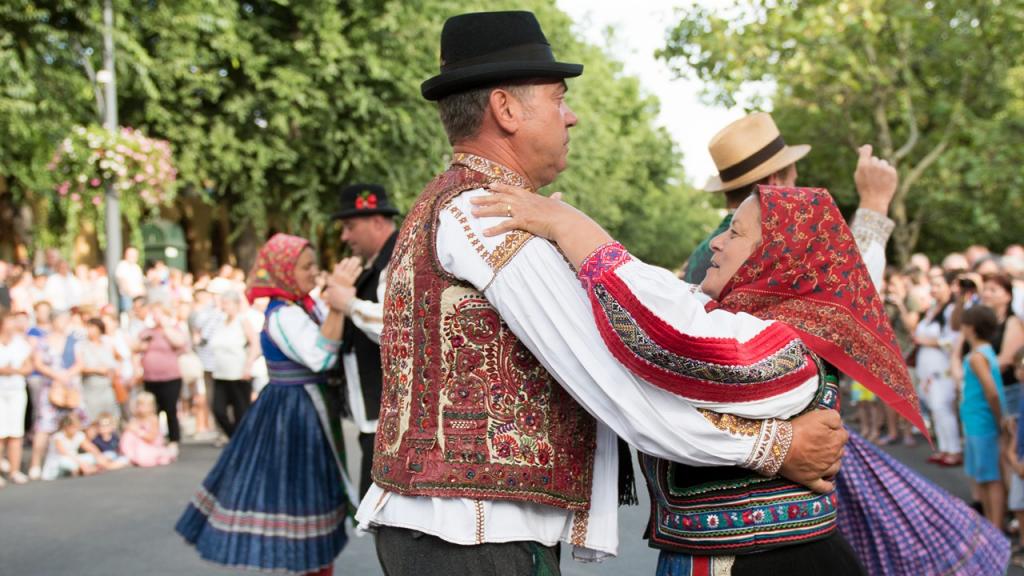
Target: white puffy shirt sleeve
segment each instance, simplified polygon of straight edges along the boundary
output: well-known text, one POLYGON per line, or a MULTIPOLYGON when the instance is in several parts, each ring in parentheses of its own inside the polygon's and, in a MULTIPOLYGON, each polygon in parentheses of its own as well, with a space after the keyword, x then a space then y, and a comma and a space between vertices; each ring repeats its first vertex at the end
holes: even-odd
POLYGON ((353 299, 346 314, 349 321, 376 344, 380 344, 380 337, 383 327, 383 303, 386 290, 386 284, 387 268, 381 270, 377 291, 377 302, 360 299, 353 299))
MULTIPOLYGON (((315 372, 322 372, 332 367, 337 361, 340 341, 326 338, 320 333, 320 326, 313 321, 299 305, 283 305, 272 312, 267 320, 267 329, 269 336, 288 358, 305 366, 315 372)), ((318 308, 323 309, 318 301, 318 308)))
POLYGON ((894 222, 885 215, 875 211, 863 208, 858 208, 850 224, 850 228, 870 276, 877 290, 881 291, 882 284, 886 262, 885 248, 889 238, 895 226, 894 222))
MULTIPOLYGON (((473 189, 453 199, 441 212, 437 238, 437 255, 442 268, 480 289, 516 335, 577 401, 601 422, 638 449, 651 455, 693 465, 738 465, 767 474, 775 473, 787 453, 792 431, 789 423, 776 419, 789 418, 808 406, 818 387, 817 369, 799 371, 799 378, 790 378, 785 388, 767 394, 750 384, 744 394, 730 396, 694 393, 653 384, 619 360, 607 346, 592 311, 592 303, 572 268, 552 243, 518 231, 487 239, 482 231, 502 220, 498 218, 472 218, 470 198, 487 192, 473 189)), ((745 342, 755 342, 774 325, 748 315, 722 312, 704 313, 705 298, 664 270, 635 261, 629 270, 621 271, 646 304, 679 330, 690 332, 696 338, 731 338, 737 350, 746 351, 745 342)), ((749 354, 746 367, 757 364, 749 354)))

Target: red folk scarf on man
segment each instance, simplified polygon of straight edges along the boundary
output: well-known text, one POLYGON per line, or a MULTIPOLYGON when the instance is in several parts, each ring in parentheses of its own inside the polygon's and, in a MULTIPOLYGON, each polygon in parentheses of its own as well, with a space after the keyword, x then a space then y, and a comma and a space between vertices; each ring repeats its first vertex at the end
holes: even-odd
POLYGON ((709 310, 716 307, 786 323, 798 331, 805 344, 818 355, 868 388, 927 435, 919 410, 918 398, 881 300, 869 275, 851 231, 826 189, 759 186, 762 241, 723 289, 717 302, 708 303, 709 310))
POLYGON ((309 294, 301 291, 295 278, 294 269, 301 251, 310 245, 309 241, 300 237, 279 233, 272 236, 260 250, 249 278, 246 295, 250 302, 262 297, 279 298, 300 304, 308 313, 312 313, 316 306, 309 294))

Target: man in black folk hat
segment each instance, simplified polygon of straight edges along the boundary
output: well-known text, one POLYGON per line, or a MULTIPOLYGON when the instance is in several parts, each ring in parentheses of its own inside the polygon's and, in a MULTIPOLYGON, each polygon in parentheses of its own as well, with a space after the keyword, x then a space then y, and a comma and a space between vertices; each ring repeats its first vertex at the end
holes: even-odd
MULTIPOLYGON (((711 240, 728 229, 734 212, 747 197, 760 185, 795 186, 798 177, 797 162, 810 152, 811 145, 787 145, 769 113, 755 112, 731 123, 714 136, 707 147, 719 172, 708 180, 704 191, 724 194, 727 212, 721 223, 694 251, 687 262, 683 278, 686 282, 697 285, 701 283, 711 263, 711 240)), ((873 257, 884 257, 884 246, 895 224, 886 215, 897 186, 897 171, 885 161, 873 156, 871 145, 858 148, 858 162, 854 176, 860 204, 851 226, 866 259, 873 257)), ((873 278, 877 284, 881 278, 873 278)))
POLYGON ((754 439, 713 425, 690 401, 655 388, 621 365, 604 344, 574 272, 551 242, 519 231, 488 237, 482 231, 503 219, 473 217, 472 199, 487 194, 486 186, 495 181, 535 190, 550 184, 567 166, 569 131, 578 120, 566 102, 567 79, 582 74, 582 65, 557 62, 535 16, 527 12, 497 12, 458 15, 445 22, 441 40, 441 73, 422 84, 423 97, 437 102, 441 120, 454 150, 450 166, 426 187, 405 217, 388 269, 381 344, 383 386, 370 489, 356 514, 361 527, 375 532, 378 557, 388 576, 471 574, 477 576, 519 574, 559 574, 559 544, 572 544, 574 557, 591 561, 618 554, 617 504, 629 500, 629 451, 619 451, 617 435, 649 454, 694 465, 734 465, 786 476, 803 483, 816 483, 836 468, 845 437, 837 413, 819 410, 791 421, 754 421, 751 427, 775 431, 754 439))
POLYGON ((398 233, 393 218, 400 213, 390 202, 386 190, 378 184, 354 184, 344 188, 340 194, 340 210, 332 216, 342 224, 341 241, 346 244, 354 255, 363 259, 363 269, 351 290, 341 290, 347 296, 345 310, 347 325, 342 337, 340 370, 344 383, 342 390, 346 412, 359 430, 359 443, 362 454, 359 481, 360 496, 365 494, 371 484, 370 473, 381 395, 381 361, 379 341, 382 327, 382 305, 385 289, 385 276, 398 233))

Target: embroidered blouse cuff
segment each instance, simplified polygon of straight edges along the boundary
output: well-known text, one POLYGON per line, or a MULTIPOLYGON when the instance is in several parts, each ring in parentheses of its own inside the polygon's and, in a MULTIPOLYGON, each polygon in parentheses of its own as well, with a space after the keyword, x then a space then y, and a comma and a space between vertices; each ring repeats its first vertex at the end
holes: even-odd
POLYGON ((763 421, 760 433, 750 456, 743 466, 760 474, 767 477, 775 476, 781 468, 791 446, 793 435, 792 425, 789 421, 773 419, 763 421))
POLYGON ((317 334, 316 347, 330 354, 336 354, 340 348, 341 342, 340 340, 335 340, 324 337, 322 334, 317 334))
POLYGON ((602 245, 584 259, 579 269, 578 276, 585 290, 590 291, 604 273, 612 271, 621 265, 631 260, 631 256, 621 243, 612 241, 602 245))
POLYGON ((876 242, 884 248, 895 226, 895 222, 883 214, 866 208, 858 208, 852 221, 851 230, 859 246, 866 246, 876 242))

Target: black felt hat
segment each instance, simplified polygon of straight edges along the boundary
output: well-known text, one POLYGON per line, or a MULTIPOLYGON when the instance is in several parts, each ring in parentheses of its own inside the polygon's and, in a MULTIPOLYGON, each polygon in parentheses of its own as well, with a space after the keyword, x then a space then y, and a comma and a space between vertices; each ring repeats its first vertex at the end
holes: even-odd
POLYGON ((526 11, 508 11, 461 14, 448 19, 444 25, 441 36, 441 59, 440 74, 422 83, 421 91, 424 98, 435 101, 454 93, 507 80, 534 78, 566 78, 580 76, 584 65, 557 62, 534 14, 526 11))
POLYGON ((394 216, 399 214, 399 210, 390 203, 387 193, 383 186, 372 184, 358 183, 344 187, 340 193, 340 210, 332 215, 332 219, 342 219, 361 216, 380 215, 394 216))

